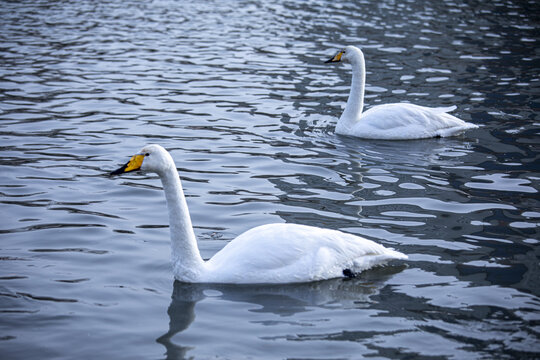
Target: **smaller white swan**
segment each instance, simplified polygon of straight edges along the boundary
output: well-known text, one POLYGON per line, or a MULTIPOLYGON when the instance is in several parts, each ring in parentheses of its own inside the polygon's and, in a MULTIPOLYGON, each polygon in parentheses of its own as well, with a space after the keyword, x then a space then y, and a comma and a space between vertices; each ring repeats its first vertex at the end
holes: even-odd
POLYGON ((201 258, 180 180, 172 156, 160 145, 147 145, 126 164, 110 174, 115 175, 140 170, 157 173, 161 179, 168 206, 174 277, 180 281, 195 283, 295 283, 349 276, 393 259, 407 259, 406 255, 384 247, 372 241, 353 235, 334 230, 294 224, 272 224, 256 227, 238 236, 206 262, 201 258))
POLYGON ((338 121, 335 132, 338 134, 370 139, 404 140, 437 137, 444 137, 457 135, 469 129, 477 128, 478 126, 464 121, 447 113, 455 109, 455 106, 439 108, 432 108, 406 103, 395 103, 375 106, 363 112, 365 83, 365 63, 364 56, 361 50, 353 46, 348 46, 326 62, 349 62, 352 66, 352 85, 346 107, 338 121))

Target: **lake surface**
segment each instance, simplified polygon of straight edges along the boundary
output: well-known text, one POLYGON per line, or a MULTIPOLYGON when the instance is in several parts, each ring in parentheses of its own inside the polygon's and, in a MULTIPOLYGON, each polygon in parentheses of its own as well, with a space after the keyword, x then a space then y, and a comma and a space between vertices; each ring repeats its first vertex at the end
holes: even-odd
POLYGON ((0 3, 0 192, 2 220, 0 230, 0 356, 5 359, 486 359, 540 358, 540 271, 539 267, 540 187, 540 56, 537 1, 309 1, 287 1, 25 1, 0 3), (110 179, 107 175, 147 143, 158 143, 171 151, 183 183, 203 258, 209 258, 230 240, 255 225, 282 222, 321 226, 360 235, 408 254, 410 259, 365 272, 355 279, 280 286, 191 285, 175 282, 171 273, 167 210, 160 182, 155 175, 131 174, 110 179), (453 115, 481 126, 459 137, 410 141, 370 141, 334 135, 334 126, 348 97, 351 67, 323 63, 347 44, 364 48, 367 66, 366 106, 392 102, 409 102, 429 106, 458 106, 453 115))

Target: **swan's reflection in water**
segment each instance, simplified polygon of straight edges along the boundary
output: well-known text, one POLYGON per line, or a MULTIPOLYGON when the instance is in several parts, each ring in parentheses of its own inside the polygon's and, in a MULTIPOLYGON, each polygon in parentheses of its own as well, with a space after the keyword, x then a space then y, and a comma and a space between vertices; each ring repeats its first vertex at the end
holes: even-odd
MULTIPOLYGON (((175 281, 170 305, 167 312, 169 317, 169 330, 155 341, 166 347, 166 359, 185 359, 188 351, 195 347, 189 346, 183 346, 175 342, 173 338, 187 329, 195 320, 197 315, 195 308, 197 303, 209 297, 223 301, 223 311, 227 312, 227 303, 234 302, 255 304, 258 308, 248 310, 253 312, 274 314, 279 316, 290 317, 317 307, 329 309, 358 308, 369 308, 374 302, 369 298, 380 293, 390 277, 406 268, 406 265, 391 265, 366 271, 353 279, 335 279, 309 283, 276 285, 235 285, 213 284, 191 284, 175 281)), ((238 319, 230 317, 231 322, 228 327, 243 326, 237 323, 238 319)), ((228 334, 223 334, 223 338, 228 338, 228 334)))

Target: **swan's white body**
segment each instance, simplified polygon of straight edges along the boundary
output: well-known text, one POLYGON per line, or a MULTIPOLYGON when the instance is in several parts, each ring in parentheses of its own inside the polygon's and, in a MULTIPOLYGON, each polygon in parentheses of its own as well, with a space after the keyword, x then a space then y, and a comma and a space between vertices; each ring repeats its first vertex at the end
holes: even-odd
POLYGON ((406 255, 384 247, 372 241, 353 235, 334 230, 294 224, 272 224, 260 226, 247 231, 231 241, 220 251, 206 262, 201 258, 193 230, 187 205, 173 159, 167 151, 158 145, 148 145, 141 150, 140 154, 133 156, 129 163, 111 174, 118 174, 140 169, 158 174, 162 182, 166 197, 169 214, 173 270, 175 278, 182 282, 201 283, 283 283, 307 282, 344 276, 344 269, 354 274, 393 259, 407 259, 406 255))
POLYGON ((334 62, 345 61, 351 63, 353 73, 350 94, 345 108, 336 126, 336 133, 343 135, 372 139, 403 140, 436 137, 444 137, 457 135, 469 129, 478 128, 475 124, 468 123, 447 113, 454 110, 455 106, 443 108, 432 108, 405 103, 388 104, 375 106, 363 112, 365 84, 365 63, 364 56, 361 50, 353 46, 348 46, 327 62, 334 62))

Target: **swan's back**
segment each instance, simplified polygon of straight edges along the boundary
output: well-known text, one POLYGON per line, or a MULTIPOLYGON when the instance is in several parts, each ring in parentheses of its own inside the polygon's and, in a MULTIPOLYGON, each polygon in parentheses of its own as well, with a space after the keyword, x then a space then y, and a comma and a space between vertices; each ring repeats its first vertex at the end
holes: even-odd
POLYGON ((447 113, 454 110, 456 106, 440 108, 431 108, 405 103, 396 103, 375 106, 362 113, 360 120, 356 122, 352 128, 346 129, 342 129, 336 128, 336 132, 341 134, 365 138, 398 140, 413 139, 436 137, 444 137, 456 135, 468 129, 477 128, 476 125, 468 123, 447 113))
POLYGON ((353 235, 334 230, 291 224, 270 224, 254 228, 240 235, 214 256, 206 263, 207 269, 203 281, 208 282, 235 283, 279 283, 302 282, 333 278, 343 276, 343 272, 346 268, 353 272, 358 272, 377 265, 383 264, 392 259, 407 259, 406 255, 384 247, 372 241, 353 235))

